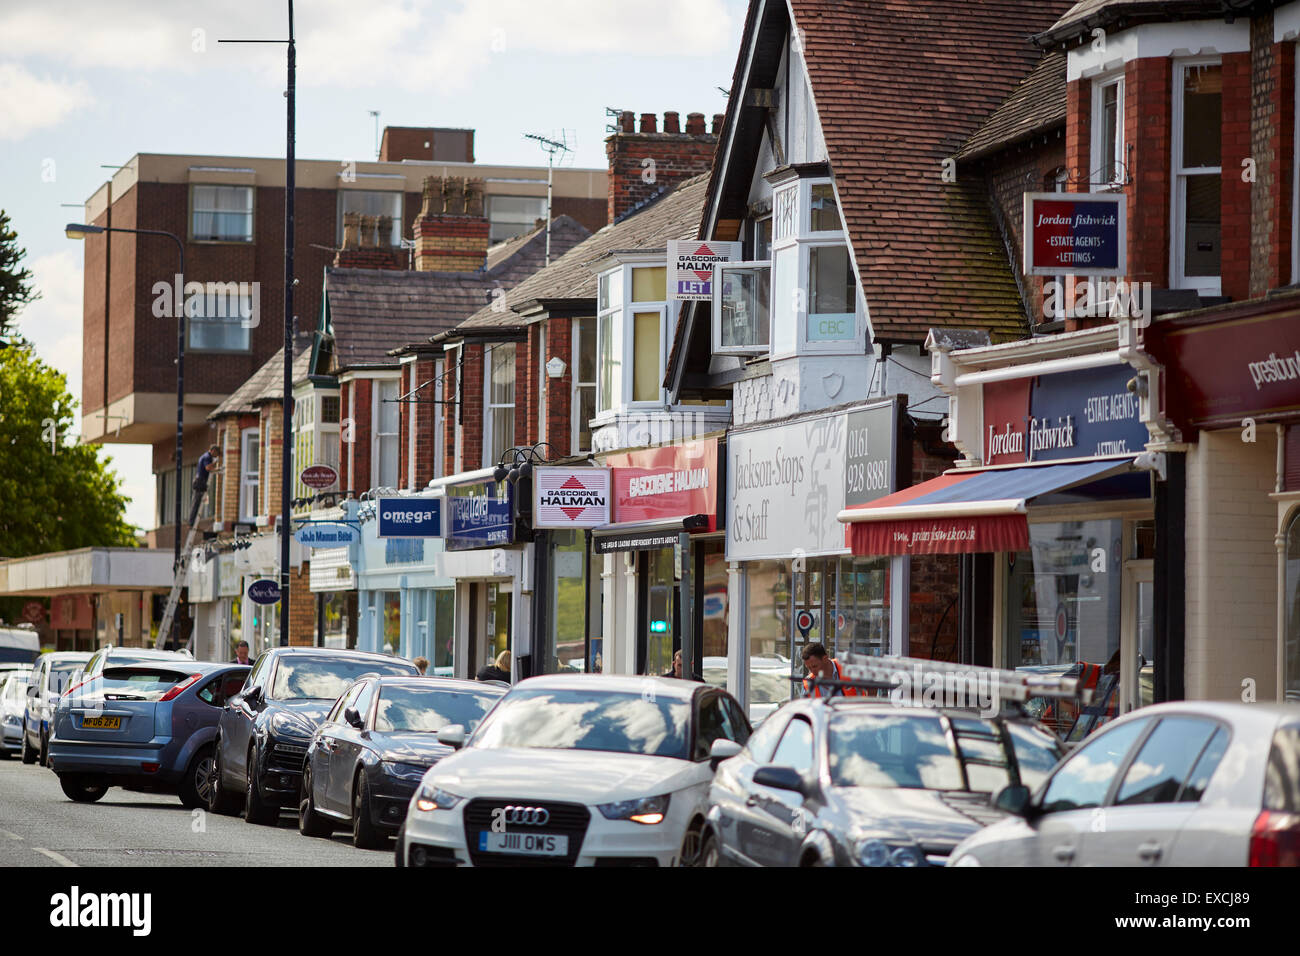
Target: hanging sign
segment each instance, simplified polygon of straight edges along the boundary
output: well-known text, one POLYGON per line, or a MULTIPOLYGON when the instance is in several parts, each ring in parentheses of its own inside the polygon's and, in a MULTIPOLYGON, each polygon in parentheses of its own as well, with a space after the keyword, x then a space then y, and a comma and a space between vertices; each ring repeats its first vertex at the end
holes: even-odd
POLYGON ((378 503, 378 538, 394 538, 439 537, 442 533, 442 499, 427 498, 379 498, 378 503))
POLYGON ((668 279, 667 288, 668 299, 682 301, 713 301, 714 265, 718 262, 725 262, 737 259, 741 256, 741 242, 696 240, 671 240, 667 242, 668 279))
POLYGON ((332 487, 338 480, 337 472, 331 466, 322 464, 314 464, 303 469, 299 476, 302 484, 315 489, 324 489, 332 487))
POLYGON ((534 469, 532 481, 534 494, 533 527, 558 529, 599 527, 610 522, 610 470, 606 468, 580 467, 551 467, 539 466, 534 469))
POLYGON ((262 578, 251 582, 247 590, 248 597, 257 604, 266 605, 278 603, 282 597, 279 585, 275 580, 262 578))
POLYGON ((352 544, 360 538, 357 530, 346 524, 331 522, 313 522, 300 527, 294 534, 294 539, 303 545, 315 548, 340 547, 352 544))
POLYGON ((1024 261, 1026 274, 1052 276, 1068 274, 1079 275, 1122 275, 1126 267, 1125 197, 1123 192, 1086 194, 1043 192, 1024 194, 1024 261))

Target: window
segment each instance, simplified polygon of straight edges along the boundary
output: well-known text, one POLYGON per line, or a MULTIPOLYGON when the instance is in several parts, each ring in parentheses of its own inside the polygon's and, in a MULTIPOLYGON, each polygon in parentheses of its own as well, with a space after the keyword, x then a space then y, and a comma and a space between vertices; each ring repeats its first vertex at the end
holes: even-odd
POLYGON ((1092 86, 1093 92, 1093 129, 1090 178, 1094 189, 1102 189, 1123 184, 1127 177, 1124 153, 1124 81, 1121 75, 1107 78, 1094 79, 1092 86))
POLYGON ((1137 719, 1104 732, 1087 743, 1069 757, 1049 783, 1042 799, 1042 809, 1048 813, 1100 806, 1104 799, 1129 750, 1150 724, 1148 719, 1137 719))
POLYGON ((1178 64, 1174 71, 1173 185, 1172 274, 1174 287, 1194 289, 1205 295, 1220 294, 1221 206, 1222 67, 1218 62, 1192 61, 1178 64))
POLYGON ((852 270, 847 246, 840 244, 828 246, 811 246, 808 250, 808 315, 807 338, 808 342, 839 341, 852 338, 855 329, 856 283, 852 270))
POLYGON ((239 521, 250 522, 256 519, 259 487, 260 437, 259 429, 244 430, 241 436, 241 451, 239 505, 239 521))
POLYGON ((338 219, 336 241, 342 246, 344 214, 355 212, 364 216, 380 216, 389 217, 391 222, 387 236, 381 238, 380 243, 392 246, 398 246, 403 225, 402 209, 403 193, 391 191, 370 191, 345 189, 339 191, 338 219))
POLYGON ((598 325, 599 374, 597 380, 597 404, 600 413, 616 410, 630 403, 663 404, 662 384, 668 339, 671 334, 670 308, 666 300, 667 269, 661 265, 620 265, 600 277, 598 297, 599 308, 598 325))
POLYGON ((516 343, 500 343, 487 348, 486 364, 488 370, 487 397, 487 414, 488 440, 483 444, 488 456, 483 465, 491 465, 501 460, 506 450, 514 446, 515 428, 515 413, 516 343))
POLYGON ((395 379, 376 381, 374 419, 375 425, 373 487, 396 488, 398 484, 400 405, 397 401, 399 394, 399 382, 395 379))
POLYGON ((298 473, 294 478, 294 498, 308 498, 317 494, 319 490, 305 485, 300 480, 301 471, 309 465, 318 464, 328 465, 338 471, 339 463, 339 414, 340 400, 337 393, 325 395, 313 388, 295 398, 293 416, 295 467, 298 473))
POLYGON ((1115 800, 1115 805, 1130 805, 1175 802, 1194 764, 1218 727, 1211 721, 1194 718, 1169 717, 1161 720, 1144 742, 1141 749, 1128 768, 1115 800))
POLYGON ((511 238, 522 235, 534 229, 538 221, 546 218, 546 197, 488 196, 487 200, 488 216, 490 224, 490 242, 495 244, 511 238))
POLYGON ((246 283, 215 283, 208 283, 204 295, 195 295, 186 302, 188 322, 188 349, 200 351, 223 351, 246 352, 250 350, 250 329, 258 323, 255 315, 254 290, 246 283))
POLYGON ((1228 734, 1221 726, 1216 731, 1201 753, 1178 798, 1178 802, 1198 802, 1203 794, 1226 750, 1229 738, 1228 734))
POLYGON ((633 313, 633 384, 632 401, 637 402, 658 402, 661 384, 660 369, 662 365, 661 347, 662 339, 662 312, 657 311, 639 311, 633 313))
POLYGON ((571 367, 573 371, 572 380, 573 395, 572 404, 576 418, 572 428, 574 454, 586 454, 592 450, 590 421, 596 416, 597 318, 574 318, 572 327, 573 351, 571 367))
POLYGON ((770 761, 771 765, 790 767, 802 773, 809 771, 813 765, 813 733, 810 725, 803 719, 795 718, 790 723, 770 761))
POLYGON ((714 351, 720 354, 765 354, 770 346, 770 331, 769 305, 771 294, 771 265, 765 262, 745 262, 733 264, 720 264, 715 267, 716 283, 716 301, 714 307, 714 351))
POLYGON ((711 694, 704 698, 700 704, 696 739, 695 760, 709 759, 711 745, 718 739, 731 740, 743 745, 748 738, 746 723, 739 713, 726 705, 726 700, 721 694, 711 694))
POLYGON ((253 211, 253 188, 249 186, 227 185, 194 185, 191 190, 191 240, 198 242, 251 242, 253 235, 252 229, 253 211))

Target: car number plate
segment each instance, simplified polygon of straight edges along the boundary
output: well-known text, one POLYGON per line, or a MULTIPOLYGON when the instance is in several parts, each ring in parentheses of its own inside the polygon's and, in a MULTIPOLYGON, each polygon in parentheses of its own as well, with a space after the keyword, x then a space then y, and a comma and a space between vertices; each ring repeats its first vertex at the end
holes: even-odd
POLYGON ((500 833, 480 831, 478 848, 480 852, 504 853, 539 856, 563 856, 567 854, 568 836, 536 833, 500 833))
POLYGON ((101 729, 120 729, 121 723, 121 717, 117 716, 100 716, 98 717, 83 717, 81 726, 84 728, 101 729))

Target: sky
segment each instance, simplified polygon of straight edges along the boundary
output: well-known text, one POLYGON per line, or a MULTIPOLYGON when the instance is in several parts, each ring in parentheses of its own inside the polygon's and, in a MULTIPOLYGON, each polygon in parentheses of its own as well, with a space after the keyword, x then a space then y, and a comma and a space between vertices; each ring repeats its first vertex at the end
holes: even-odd
MULTIPOLYGON (((295 3, 297 82, 296 148, 299 159, 372 159, 376 153, 374 109, 382 125, 475 128, 475 159, 484 164, 543 165, 546 157, 523 133, 567 134, 575 144, 572 166, 604 168, 605 107, 643 112, 724 113, 747 3, 741 0, 305 0, 295 3)), ((64 372, 74 399, 81 395, 82 245, 64 236, 64 224, 82 220, 82 205, 117 167, 139 152, 281 157, 285 148, 285 52, 282 44, 225 44, 218 39, 280 39, 287 35, 287 0, 0 0, 0 207, 8 211, 42 298, 19 314, 18 325, 41 359, 64 372)), ((112 445, 106 446, 128 499, 127 520, 145 529, 153 526, 154 492, 149 446, 112 445)))

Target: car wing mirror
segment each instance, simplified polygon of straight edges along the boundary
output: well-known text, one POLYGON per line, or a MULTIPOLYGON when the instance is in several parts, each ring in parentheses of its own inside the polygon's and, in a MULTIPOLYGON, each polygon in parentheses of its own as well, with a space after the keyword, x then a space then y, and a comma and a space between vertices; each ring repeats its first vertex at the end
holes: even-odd
POLYGON ((246 691, 243 696, 245 701, 252 707, 260 707, 263 701, 263 691, 260 685, 256 685, 246 691))
POLYGON ((807 783, 801 774, 792 767, 771 765, 758 768, 753 775, 753 782, 758 785, 784 790, 805 795, 807 790, 807 783))
POLYGON ((466 728, 460 724, 453 724, 444 727, 437 732, 437 739, 439 743, 457 750, 463 747, 467 738, 466 728))
POLYGON ((355 707, 349 707, 344 710, 343 715, 345 721, 354 728, 360 730, 364 728, 364 723, 358 711, 355 707))
POLYGON ((717 738, 710 746, 710 765, 715 770, 720 762, 738 755, 742 749, 741 745, 734 741, 724 738, 717 738))
POLYGON ((1005 787, 997 793, 993 800, 993 804, 995 808, 1014 816, 1028 819, 1035 815, 1030 789, 1022 784, 1013 784, 1005 787))

